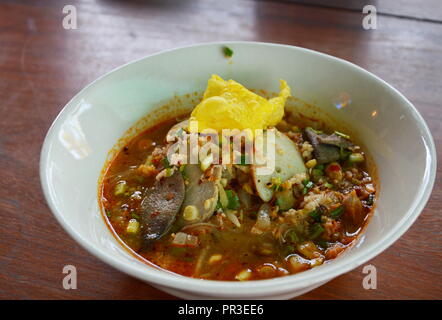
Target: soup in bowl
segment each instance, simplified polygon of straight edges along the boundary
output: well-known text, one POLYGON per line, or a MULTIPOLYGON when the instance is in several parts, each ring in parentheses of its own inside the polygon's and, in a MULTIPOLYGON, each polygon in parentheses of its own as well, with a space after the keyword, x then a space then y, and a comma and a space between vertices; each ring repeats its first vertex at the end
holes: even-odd
POLYGON ((194 278, 245 281, 272 278, 301 272, 331 261, 353 244, 366 225, 374 207, 376 192, 375 183, 370 172, 375 173, 374 165, 367 165, 365 152, 347 134, 327 128, 331 123, 306 117, 294 107, 292 112, 284 106, 290 95, 290 88, 285 81, 281 81, 281 94, 268 100, 252 92, 233 80, 226 81, 216 75, 212 75, 201 101, 189 115, 174 116, 138 134, 125 145, 105 167, 99 196, 103 211, 112 230, 138 256, 170 271, 194 278))
POLYGON ((402 235, 416 219, 427 201, 434 181, 436 160, 433 141, 424 121, 408 100, 385 82, 359 67, 339 59, 305 49, 280 45, 235 42, 207 44, 173 50, 148 57, 121 67, 100 78, 77 94, 62 111, 48 132, 42 151, 41 174, 43 190, 54 215, 69 234, 94 255, 118 269, 175 295, 185 298, 286 298, 301 294, 359 266, 383 251, 402 235), (190 150, 193 142, 206 151, 192 160, 192 152, 181 153, 170 147, 188 141, 190 150), (239 149, 235 149, 235 136, 224 138, 223 129, 240 129, 239 149), (233 51, 233 56, 226 58, 222 51, 225 44, 233 51), (209 79, 214 80, 218 87, 211 91, 209 79), (231 149, 230 158, 221 154, 224 149, 231 149), (252 114, 246 112, 249 105, 254 105, 252 114))

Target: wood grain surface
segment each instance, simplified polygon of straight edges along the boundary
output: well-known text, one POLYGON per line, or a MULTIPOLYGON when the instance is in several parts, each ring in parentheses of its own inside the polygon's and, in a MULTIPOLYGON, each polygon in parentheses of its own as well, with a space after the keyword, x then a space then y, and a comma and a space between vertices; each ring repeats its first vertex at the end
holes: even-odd
MULTIPOLYGON (((406 7, 407 13, 394 16, 395 9, 389 6, 390 14, 378 14, 378 29, 365 31, 361 26, 362 16, 360 11, 339 6, 335 8, 298 4, 292 1, 218 1, 214 0, 182 1, 165 0, 161 1, 103 0, 65 1, 76 6, 79 22, 77 30, 65 30, 62 26, 64 0, 0 1, 0 175, 1 179, 0 210, 0 299, 173 299, 173 297, 111 268, 88 253, 69 237, 52 216, 41 191, 38 169, 41 144, 51 123, 68 100, 84 86, 104 73, 124 63, 162 50, 193 43, 223 40, 251 40, 290 44, 317 50, 354 62, 381 77, 405 94, 415 105, 428 123, 436 143, 438 158, 442 159, 442 24, 438 5, 433 5, 434 15, 427 5, 406 7), (64 290, 62 286, 62 267, 68 264, 76 265, 78 273, 78 290, 64 290)), ((364 290, 362 286, 362 267, 341 276, 298 298, 306 299, 442 299, 442 268, 441 219, 442 196, 441 165, 439 165, 436 183, 427 206, 411 229, 392 246, 370 262, 378 269, 378 290, 364 290)))

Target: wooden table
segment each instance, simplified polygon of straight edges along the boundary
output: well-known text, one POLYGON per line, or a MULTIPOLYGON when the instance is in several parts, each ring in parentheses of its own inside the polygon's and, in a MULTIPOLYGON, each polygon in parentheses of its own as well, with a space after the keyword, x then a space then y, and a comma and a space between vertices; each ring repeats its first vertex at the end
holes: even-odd
MULTIPOLYGON (((38 169, 40 150, 45 134, 53 120, 68 100, 85 85, 104 73, 124 63, 164 49, 200 42, 223 40, 252 40, 290 44, 318 50, 356 63, 381 77, 405 94, 415 105, 427 121, 438 148, 438 158, 442 159, 442 7, 439 0, 420 1, 402 0, 395 4, 378 4, 377 30, 364 30, 361 25, 363 1, 351 8, 342 1, 327 1, 327 7, 321 6, 321 1, 315 1, 316 6, 284 1, 218 1, 214 0, 184 1, 133 1, 113 0, 65 1, 76 6, 78 17, 78 30, 65 30, 62 26, 64 0, 0 1, 0 179, 0 298, 17 299, 167 299, 174 298, 113 269, 86 252, 69 237, 55 220, 47 206, 41 190, 38 169), (78 272, 78 290, 64 290, 62 286, 62 267, 68 264, 76 265, 78 272)), ((442 299, 441 219, 442 196, 441 165, 439 165, 438 176, 430 201, 413 227, 390 248, 370 262, 378 271, 378 290, 364 290, 362 286, 362 267, 339 277, 300 298, 305 299, 442 299)))

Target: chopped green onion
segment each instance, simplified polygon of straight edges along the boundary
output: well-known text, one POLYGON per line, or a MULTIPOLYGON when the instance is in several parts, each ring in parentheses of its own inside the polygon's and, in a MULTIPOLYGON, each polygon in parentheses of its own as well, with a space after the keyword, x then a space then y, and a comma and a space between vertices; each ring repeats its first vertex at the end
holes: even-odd
POLYGON ((276 205, 280 208, 281 208, 282 200, 279 198, 277 198, 275 202, 276 205))
POLYGON ((335 134, 342 137, 346 139, 350 139, 350 136, 345 134, 338 131, 334 131, 335 134))
POLYGON ((309 216, 315 220, 316 222, 320 222, 321 220, 322 211, 319 207, 313 211, 309 213, 309 216))
POLYGON ((228 199, 227 209, 234 210, 238 209, 240 205, 240 203, 238 195, 232 190, 226 190, 227 199, 228 199))
POLYGON ((217 210, 222 209, 222 206, 219 197, 216 205, 215 210, 215 211, 219 211, 217 210))
POLYGON ((167 157, 165 158, 163 158, 162 163, 163 161, 163 165, 165 168, 169 168, 170 167, 170 163, 167 157))
POLYGON ((132 218, 139 220, 140 218, 140 216, 134 212, 132 212, 131 215, 132 218))
POLYGON ((335 219, 339 218, 344 211, 344 207, 342 206, 339 207, 331 212, 330 215, 331 217, 335 219))
POLYGON ((281 178, 279 177, 273 177, 269 183, 268 182, 267 187, 273 190, 274 191, 278 191, 280 189, 281 185, 281 178))
POLYGON ((322 134, 323 132, 323 131, 315 129, 311 127, 308 127, 305 129, 309 128, 313 131, 318 134, 322 134))
POLYGON ((341 160, 345 160, 351 155, 351 151, 345 149, 341 147, 340 150, 340 158, 341 160))
POLYGON ((349 155, 349 161, 355 163, 363 162, 364 161, 364 157, 363 154, 359 153, 353 153, 349 155))
POLYGON ((275 194, 276 200, 275 204, 280 208, 278 209, 284 211, 293 207, 295 203, 295 199, 293 195, 293 191, 290 189, 285 189, 287 190, 279 191, 275 194))
POLYGON ((320 247, 325 250, 326 249, 329 247, 329 243, 328 242, 323 240, 320 240, 317 242, 320 247))
POLYGON ((302 184, 306 187, 311 187, 313 186, 313 182, 309 181, 311 180, 306 179, 302 181, 302 184))
POLYGON ((316 223, 312 226, 310 234, 310 239, 315 239, 321 235, 324 231, 324 229, 321 225, 320 223, 316 223))
POLYGON ((171 168, 169 167, 164 170, 166 170, 165 172, 165 176, 168 177, 172 176, 173 172, 171 168))
POLYGON ((304 195, 307 194, 310 189, 313 188, 314 184, 312 181, 305 179, 307 180, 303 180, 302 183, 304 185, 303 192, 304 195))
POLYGON ((333 189, 334 187, 334 185, 328 182, 324 183, 324 185, 326 188, 333 189))
POLYGON ((317 180, 318 179, 324 175, 324 171, 319 169, 315 169, 317 168, 313 169, 311 175, 312 173, 313 178, 317 180))
POLYGON ((300 240, 295 230, 289 230, 291 231, 287 232, 286 236, 290 242, 295 243, 301 242, 300 241, 300 240))
POLYGON ((233 50, 230 48, 226 46, 223 47, 223 52, 225 56, 229 58, 233 56, 233 50))
POLYGON ((286 256, 294 252, 295 251, 295 247, 292 245, 287 245, 283 247, 284 253, 285 257, 286 256))
POLYGON ((105 209, 106 216, 109 218, 111 217, 111 211, 107 209, 105 209))

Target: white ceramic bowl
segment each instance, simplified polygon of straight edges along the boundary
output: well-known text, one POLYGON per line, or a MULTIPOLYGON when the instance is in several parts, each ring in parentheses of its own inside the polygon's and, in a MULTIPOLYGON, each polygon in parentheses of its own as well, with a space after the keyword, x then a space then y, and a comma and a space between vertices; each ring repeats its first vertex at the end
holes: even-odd
POLYGON ((68 233, 92 254, 112 266, 167 292, 182 298, 223 298, 227 299, 290 298, 306 292, 365 263, 393 244, 414 222, 424 207, 432 190, 436 169, 436 154, 433 140, 426 124, 412 104, 400 93, 381 79, 353 64, 324 54, 296 47, 262 43, 230 42, 197 45, 159 53, 125 65, 96 80, 75 96, 63 109, 49 130, 42 149, 40 171, 43 190, 53 214, 68 233), (236 80, 250 88, 278 91, 278 79, 286 79, 295 96, 318 107, 348 125, 358 136, 377 164, 380 188, 376 211, 365 233, 353 248, 332 262, 302 273, 275 279, 245 282, 227 282, 192 279, 154 268, 138 260, 118 243, 105 224, 99 211, 97 195, 97 181, 109 151, 123 134, 141 118, 175 95, 204 91, 208 79, 212 73, 236 80), (234 50, 233 60, 229 61, 221 53, 222 44, 226 44, 234 50))

